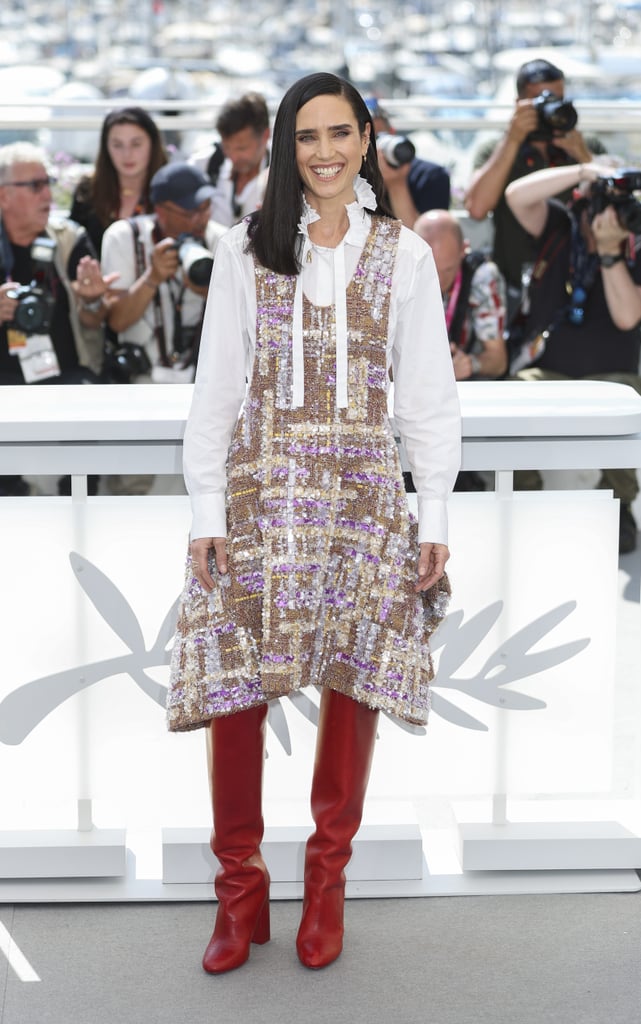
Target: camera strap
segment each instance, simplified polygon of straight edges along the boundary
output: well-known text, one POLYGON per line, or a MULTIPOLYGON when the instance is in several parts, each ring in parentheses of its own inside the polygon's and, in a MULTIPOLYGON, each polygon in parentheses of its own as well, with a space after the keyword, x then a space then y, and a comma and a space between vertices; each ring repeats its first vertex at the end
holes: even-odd
MULTIPOLYGON (((165 367, 172 367, 172 361, 168 352, 160 292, 160 288, 157 288, 153 296, 154 335, 158 348, 160 364, 165 367)), ((136 274, 139 278, 145 271, 147 266, 139 226, 135 218, 128 218, 133 233, 136 262, 136 274)), ((166 281, 170 295, 174 312, 174 331, 181 328, 182 302, 185 289, 181 284, 177 294, 173 289, 170 281, 166 281)), ((154 244, 161 240, 156 222, 152 232, 152 240, 154 244)))
POLYGON ((13 251, 7 235, 0 220, 0 273, 6 282, 11 280, 11 276, 14 262, 13 251))
MULTIPOLYGON (((514 318, 506 335, 509 359, 509 372, 513 375, 536 361, 543 353, 549 335, 566 315, 567 304, 563 305, 545 327, 534 327, 525 336, 524 329, 528 317, 523 300, 514 318)), ((530 289, 535 281, 538 288, 544 276, 556 258, 566 242, 566 234, 562 227, 551 233, 544 243, 533 267, 530 280, 530 289)), ((528 296, 526 300, 529 311, 530 300, 528 296)))
POLYGON ((207 163, 206 172, 213 187, 217 185, 220 172, 225 159, 222 145, 217 141, 207 163))
POLYGON ((464 351, 469 351, 470 344, 474 341, 473 333, 467 338, 462 337, 468 310, 473 277, 480 265, 486 261, 485 254, 479 250, 475 250, 466 254, 461 264, 460 270, 452 290, 446 313, 446 319, 449 340, 458 346, 464 351))
POLYGON ((568 321, 577 326, 581 326, 584 318, 584 306, 598 273, 599 263, 596 252, 590 253, 581 232, 580 219, 573 211, 569 211, 571 219, 571 240, 569 278, 566 288, 569 296, 569 300, 565 308, 568 321))

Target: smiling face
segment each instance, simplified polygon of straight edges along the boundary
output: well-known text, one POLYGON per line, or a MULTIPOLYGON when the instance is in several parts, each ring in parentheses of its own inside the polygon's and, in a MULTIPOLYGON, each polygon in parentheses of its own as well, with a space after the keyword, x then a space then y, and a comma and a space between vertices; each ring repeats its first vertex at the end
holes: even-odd
POLYGON ((326 204, 348 204, 354 201, 353 180, 360 170, 369 142, 369 124, 361 135, 357 120, 348 101, 339 95, 324 94, 316 97, 301 107, 296 116, 296 163, 307 201, 312 207, 317 209, 326 204))

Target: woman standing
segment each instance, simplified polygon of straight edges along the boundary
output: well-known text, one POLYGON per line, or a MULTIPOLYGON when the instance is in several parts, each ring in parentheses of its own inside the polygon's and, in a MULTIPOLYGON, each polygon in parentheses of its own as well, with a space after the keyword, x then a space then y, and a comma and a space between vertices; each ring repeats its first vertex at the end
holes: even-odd
POLYGON ((149 195, 149 183, 155 172, 168 161, 158 128, 148 113, 136 106, 123 108, 110 112, 103 121, 100 141, 93 174, 80 180, 73 197, 70 217, 86 229, 99 259, 103 234, 107 227, 116 220, 152 211, 149 195))
POLYGON ((335 75, 320 73, 303 78, 288 90, 276 116, 270 173, 262 209, 221 238, 210 289, 193 403, 185 436, 185 477, 192 500, 191 558, 179 616, 168 707, 169 728, 178 731, 205 726, 210 730, 214 829, 211 846, 219 861, 217 922, 202 964, 211 974, 230 970, 248 959, 250 943, 269 939, 269 876, 260 852, 263 829, 261 792, 267 701, 313 683, 322 690, 311 804, 316 828, 306 847, 304 907, 296 947, 302 964, 318 969, 334 961, 342 950, 345 868, 361 818, 380 709, 417 724, 426 722, 432 671, 427 639, 446 610, 447 500, 459 466, 459 411, 436 271, 429 247, 387 214, 370 115, 355 88, 335 75), (394 418, 404 441, 418 492, 419 526, 410 519, 396 447, 386 412, 390 367, 395 381, 394 418))

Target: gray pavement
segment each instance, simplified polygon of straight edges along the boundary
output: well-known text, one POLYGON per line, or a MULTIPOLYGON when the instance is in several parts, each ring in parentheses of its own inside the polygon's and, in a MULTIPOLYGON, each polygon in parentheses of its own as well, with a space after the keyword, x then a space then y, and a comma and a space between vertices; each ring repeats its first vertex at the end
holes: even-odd
POLYGON ((213 978, 201 970, 200 959, 212 928, 213 906, 208 904, 0 906, 0 920, 41 980, 22 981, 0 953, 0 1021, 4 1024, 167 1024, 210 1021, 219 1024, 273 1024, 300 1019, 309 1024, 549 1024, 638 1024, 641 1019, 641 893, 537 896, 466 897, 348 901, 346 948, 338 962, 321 972, 310 972, 298 963, 293 945, 301 906, 294 902, 278 902, 272 905, 272 942, 252 949, 250 961, 237 971, 213 978))

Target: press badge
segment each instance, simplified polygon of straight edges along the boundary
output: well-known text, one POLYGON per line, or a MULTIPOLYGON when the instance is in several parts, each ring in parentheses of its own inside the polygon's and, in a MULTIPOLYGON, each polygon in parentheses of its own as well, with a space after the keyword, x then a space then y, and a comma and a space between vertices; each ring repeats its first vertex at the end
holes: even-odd
MULTIPOLYGON (((26 383, 31 383, 60 375, 60 366, 49 335, 30 334, 32 335, 21 335, 25 340, 23 344, 12 347, 11 336, 9 340, 9 348, 11 353, 17 355, 20 362, 21 369, 26 383)), ((9 334, 21 334, 21 332, 13 331, 9 334)))

